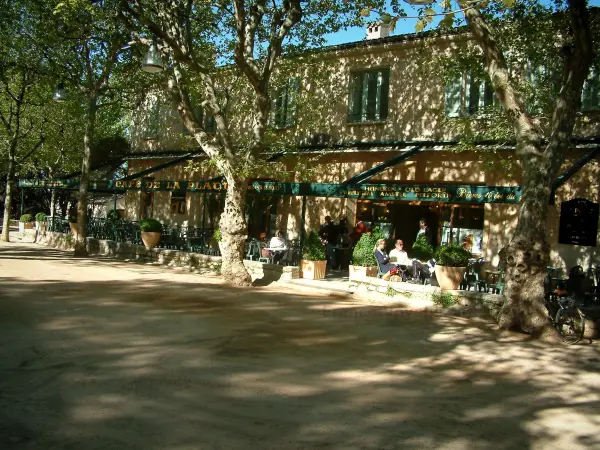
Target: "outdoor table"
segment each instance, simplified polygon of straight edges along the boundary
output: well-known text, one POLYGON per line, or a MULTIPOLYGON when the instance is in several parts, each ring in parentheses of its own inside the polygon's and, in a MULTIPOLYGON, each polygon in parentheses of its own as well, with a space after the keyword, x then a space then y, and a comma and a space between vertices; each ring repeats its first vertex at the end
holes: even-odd
POLYGON ((282 247, 274 248, 266 247, 265 249, 274 253, 277 252, 281 252, 284 254, 279 260, 279 262, 284 260, 289 249, 288 247, 282 247))

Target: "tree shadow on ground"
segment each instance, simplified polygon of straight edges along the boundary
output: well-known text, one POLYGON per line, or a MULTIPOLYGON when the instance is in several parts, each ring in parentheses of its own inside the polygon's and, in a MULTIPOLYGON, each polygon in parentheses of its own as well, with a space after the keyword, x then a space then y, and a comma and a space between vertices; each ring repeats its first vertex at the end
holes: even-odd
POLYGON ((490 321, 367 306, 279 287, 233 288, 197 276, 197 283, 171 273, 168 281, 140 275, 130 275, 130 280, 119 279, 115 270, 95 281, 76 281, 80 273, 108 268, 73 267, 73 280, 33 280, 30 274, 0 280, 0 447, 15 449, 174 449, 188 448, 357 449, 588 448, 600 445, 600 399, 598 395, 600 359, 594 346, 554 347, 538 342, 523 342, 519 336, 500 332, 490 321))

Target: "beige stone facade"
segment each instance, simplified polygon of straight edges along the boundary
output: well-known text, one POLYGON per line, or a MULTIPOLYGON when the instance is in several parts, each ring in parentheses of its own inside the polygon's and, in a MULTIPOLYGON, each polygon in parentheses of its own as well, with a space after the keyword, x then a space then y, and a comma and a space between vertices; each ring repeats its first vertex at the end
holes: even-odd
MULTIPOLYGON (((371 143, 369 147, 348 144, 338 150, 306 152, 303 158, 313 158, 310 171, 297 172, 293 156, 274 163, 272 172, 286 175, 285 180, 291 182, 341 183, 399 154, 390 142, 416 142, 449 140, 458 138, 455 123, 445 115, 445 86, 428 61, 433 47, 438 52, 450 51, 453 46, 467 45, 464 36, 441 37, 437 41, 398 37, 370 41, 335 48, 310 62, 302 69, 295 124, 273 132, 277 139, 300 145, 308 144, 316 134, 325 134, 330 143, 371 143), (388 111, 385 119, 349 123, 349 86, 353 72, 380 69, 389 70, 388 111)), ((481 253, 494 267, 498 262, 498 252, 510 239, 517 221, 518 205, 505 203, 453 204, 442 201, 392 201, 374 206, 354 198, 332 198, 315 196, 306 198, 305 231, 317 229, 327 214, 336 219, 346 217, 351 227, 370 208, 379 208, 388 213, 393 227, 389 238, 400 238, 411 244, 420 217, 425 214, 435 222, 436 241, 441 242, 443 224, 453 211, 480 227, 482 234, 481 253)), ((521 186, 521 170, 510 149, 456 152, 451 147, 430 144, 420 153, 375 175, 367 183, 430 185, 521 186)), ((126 199, 126 218, 133 220, 149 215, 167 224, 183 226, 210 227, 218 224, 218 207, 222 193, 188 193, 181 199, 173 193, 128 191, 126 199)), ((551 207, 549 222, 553 265, 568 267, 579 264, 586 268, 600 259, 599 248, 558 244, 558 228, 561 203, 574 198, 583 198, 596 202, 600 202, 600 157, 599 153, 556 191, 556 204, 551 207)), ((252 195, 269 216, 264 220, 264 234, 273 234, 275 228, 283 230, 288 239, 299 238, 302 221, 302 197, 285 195, 266 201, 264 195, 252 195)), ((176 114, 166 108, 159 133, 147 140, 140 125, 134 135, 134 147, 140 151, 189 148, 195 147, 193 140, 185 134, 176 114)), ((207 180, 217 175, 209 170, 190 172, 185 170, 186 162, 148 175, 155 180, 207 180)), ((593 114, 582 114, 576 134, 589 137, 599 135, 600 122, 593 114)), ((231 121, 231 128, 245 132, 248 117, 242 115, 244 101, 242 94, 238 111, 231 121)), ((134 173, 167 161, 158 159, 129 161, 129 173, 134 173)), ((561 172, 568 169, 591 149, 574 149, 567 154, 561 172)))

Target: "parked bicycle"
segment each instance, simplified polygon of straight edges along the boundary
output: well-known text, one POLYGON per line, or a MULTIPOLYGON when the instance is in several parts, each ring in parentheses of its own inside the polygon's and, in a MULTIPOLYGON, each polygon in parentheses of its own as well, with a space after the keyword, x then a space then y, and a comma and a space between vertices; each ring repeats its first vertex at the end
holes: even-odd
POLYGON ((545 286, 545 303, 552 325, 556 328, 560 335, 563 342, 570 345, 578 343, 583 338, 585 331, 585 316, 579 308, 579 302, 573 294, 566 290, 564 284, 566 280, 561 280, 557 277, 553 278, 553 272, 556 273, 556 269, 549 268, 549 273, 546 279, 545 286), (557 282, 554 286, 552 282, 557 282))

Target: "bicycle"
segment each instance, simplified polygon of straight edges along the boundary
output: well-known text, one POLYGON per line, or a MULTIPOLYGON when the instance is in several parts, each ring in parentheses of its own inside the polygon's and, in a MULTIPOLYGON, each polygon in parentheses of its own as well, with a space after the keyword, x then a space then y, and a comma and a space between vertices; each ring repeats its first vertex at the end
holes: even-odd
POLYGON ((578 306, 578 300, 560 287, 552 290, 552 278, 549 273, 547 280, 547 291, 545 297, 545 305, 548 310, 551 323, 557 330, 561 337, 562 341, 566 344, 572 345, 577 343, 583 338, 585 331, 585 316, 578 306))

